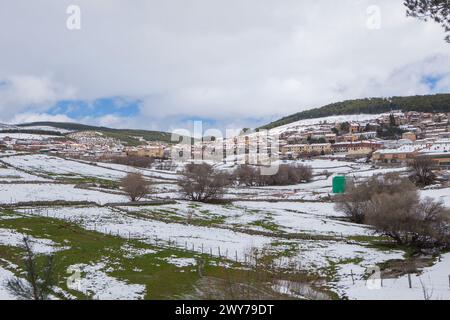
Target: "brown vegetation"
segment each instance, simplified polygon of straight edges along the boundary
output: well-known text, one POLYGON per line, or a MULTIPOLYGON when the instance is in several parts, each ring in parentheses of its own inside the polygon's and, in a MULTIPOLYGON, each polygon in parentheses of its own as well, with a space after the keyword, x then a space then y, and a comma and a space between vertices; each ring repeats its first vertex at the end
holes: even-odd
POLYGON ((399 193, 407 192, 416 190, 415 186, 407 179, 401 179, 397 174, 388 174, 383 177, 372 177, 360 183, 349 182, 347 185, 347 192, 337 199, 336 210, 343 212, 349 217, 352 222, 359 223, 364 223, 366 214, 371 203, 370 202, 373 196, 385 193, 393 195, 399 193))
POLYGON ((372 225, 377 233, 387 236, 393 239, 399 244, 421 249, 430 248, 448 247, 450 243, 450 212, 440 203, 428 198, 421 201, 417 190, 413 184, 407 179, 394 174, 389 174, 383 177, 373 177, 357 185, 350 184, 346 194, 338 198, 337 209, 343 212, 354 222, 372 225))
POLYGON ((196 287, 195 298, 211 300, 269 300, 292 299, 301 298, 315 300, 326 300, 330 298, 326 293, 316 290, 314 284, 319 284, 321 280, 318 276, 308 274, 299 270, 297 263, 291 261, 281 267, 274 263, 269 253, 264 250, 259 250, 252 248, 246 256, 247 260, 245 268, 239 269, 223 268, 216 272, 214 277, 210 276, 204 276, 200 272, 200 279, 196 287))
POLYGON ((249 186, 263 186, 286 185, 292 185, 310 181, 312 177, 312 170, 309 166, 305 166, 300 164, 293 165, 281 164, 276 174, 272 175, 262 175, 259 167, 244 165, 239 166, 234 172, 234 176, 240 185, 249 186))
POLYGON ((206 163, 197 164, 191 163, 186 165, 178 182, 182 193, 186 198, 193 201, 206 202, 213 202, 222 198, 224 193, 224 188, 228 186, 231 182, 229 176, 216 170, 210 165, 206 163))
POLYGON ((435 181, 436 177, 432 170, 434 164, 432 160, 428 158, 419 158, 421 157, 415 159, 409 163, 409 167, 413 172, 410 178, 416 185, 421 187, 426 186, 431 184, 435 181))
POLYGON ((155 161, 153 158, 147 157, 129 156, 125 156, 127 157, 116 157, 112 159, 113 163, 142 168, 147 168, 151 166, 154 162, 155 161))
POLYGON ((122 189, 126 192, 132 202, 138 201, 147 195, 151 192, 150 183, 145 180, 144 176, 140 173, 128 173, 121 181, 121 185, 122 189))

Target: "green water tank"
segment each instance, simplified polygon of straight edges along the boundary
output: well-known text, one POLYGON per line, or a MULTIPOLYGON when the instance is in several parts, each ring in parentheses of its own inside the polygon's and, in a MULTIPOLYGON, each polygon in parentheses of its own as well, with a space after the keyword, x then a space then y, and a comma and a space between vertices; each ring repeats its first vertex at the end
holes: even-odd
POLYGON ((337 194, 341 194, 345 193, 346 185, 346 177, 344 176, 335 176, 333 179, 333 193, 337 194))

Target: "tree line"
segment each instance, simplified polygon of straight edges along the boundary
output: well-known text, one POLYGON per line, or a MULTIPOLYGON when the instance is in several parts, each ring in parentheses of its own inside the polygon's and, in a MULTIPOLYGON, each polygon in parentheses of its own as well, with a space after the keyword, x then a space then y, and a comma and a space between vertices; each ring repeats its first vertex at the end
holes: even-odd
MULTIPOLYGON (((219 201, 223 198, 226 188, 232 186, 242 186, 246 187, 257 186, 276 186, 291 185, 309 182, 312 178, 313 172, 311 167, 300 164, 280 164, 278 170, 274 175, 264 175, 261 171, 260 167, 247 165, 242 165, 238 167, 233 171, 218 170, 208 163, 188 163, 180 174, 177 184, 180 188, 181 195, 188 200, 202 202, 214 202, 219 201)), ((151 182, 138 172, 128 173, 121 181, 121 188, 128 196, 132 202, 141 200, 152 191, 151 182)))

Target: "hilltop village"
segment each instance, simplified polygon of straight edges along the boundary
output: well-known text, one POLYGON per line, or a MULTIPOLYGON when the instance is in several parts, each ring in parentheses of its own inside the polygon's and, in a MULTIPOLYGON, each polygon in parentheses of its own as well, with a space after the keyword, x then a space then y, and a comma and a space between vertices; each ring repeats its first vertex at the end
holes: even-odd
MULTIPOLYGON (((395 112, 376 115, 335 116, 310 120, 304 120, 271 130, 268 134, 269 138, 264 147, 258 145, 256 153, 262 153, 263 149, 268 156, 277 159, 291 160, 321 157, 351 160, 362 160, 382 164, 402 164, 418 156, 431 158, 437 166, 450 167, 450 114, 446 113, 395 112)), ((174 155, 183 160, 216 160, 221 161, 225 159, 236 161, 238 155, 251 154, 251 145, 256 146, 259 142, 256 134, 247 132, 228 139, 210 138, 187 145, 148 141, 141 137, 133 137, 139 141, 138 145, 130 146, 125 142, 94 131, 64 132, 60 135, 24 133, 17 133, 4 130, 0 132, 0 149, 52 154, 67 157, 89 160, 104 160, 123 157, 138 157, 165 160, 171 160, 174 155)), ((242 161, 249 162, 248 157, 244 157, 242 161)))

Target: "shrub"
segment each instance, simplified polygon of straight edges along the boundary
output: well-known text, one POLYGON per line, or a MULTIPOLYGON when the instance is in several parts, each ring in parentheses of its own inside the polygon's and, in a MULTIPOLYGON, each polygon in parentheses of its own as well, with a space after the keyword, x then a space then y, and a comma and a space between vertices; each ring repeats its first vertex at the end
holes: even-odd
POLYGON ((365 223, 373 226, 376 232, 394 239, 399 244, 421 249, 428 248, 448 247, 450 243, 450 213, 440 202, 435 202, 429 198, 422 201, 415 186, 407 179, 394 174, 389 174, 383 177, 373 177, 359 184, 350 184, 346 194, 340 197, 336 205, 337 210, 342 211, 355 223, 365 223))
POLYGON ((409 163, 409 168, 412 169, 412 174, 410 177, 413 182, 417 185, 421 187, 426 186, 431 184, 435 181, 436 177, 432 170, 434 164, 432 160, 428 158, 417 158, 409 163))
POLYGON ((441 202, 434 202, 430 197, 420 202, 417 193, 411 193, 401 194, 397 193, 393 195, 385 193, 374 197, 368 211, 366 222, 374 227, 378 233, 388 236, 395 240, 398 244, 410 246, 416 248, 433 248, 446 247, 450 244, 449 213, 441 202))
POLYGON ((343 195, 337 198, 336 209, 344 213, 352 222, 359 223, 364 223, 366 214, 369 208, 371 199, 376 195, 384 193, 390 194, 405 193, 416 190, 415 186, 407 179, 401 178, 396 174, 388 174, 382 177, 374 176, 358 184, 351 182, 347 184, 347 192, 343 195))
POLYGON ((260 170, 257 168, 252 166, 246 165, 240 165, 239 167, 235 169, 234 174, 235 179, 237 180, 240 185, 249 186, 255 186, 259 185, 259 182, 258 182, 260 174, 260 170))
POLYGON ((184 170, 182 172, 178 184, 180 186, 182 194, 189 200, 203 202, 212 202, 221 199, 223 196, 225 187, 231 183, 230 178, 227 174, 217 171, 210 165, 206 163, 197 164, 191 163, 186 165, 184 170))
POLYGON ((241 165, 235 170, 234 174, 239 184, 247 186, 292 185, 310 181, 312 177, 312 169, 308 166, 300 164, 291 165, 283 164, 280 165, 276 174, 272 175, 262 175, 259 167, 254 167, 247 165, 241 165))
POLYGON ((154 162, 155 161, 153 158, 147 157, 129 156, 125 156, 127 157, 116 157, 112 159, 112 162, 115 163, 130 166, 143 168, 147 168, 151 166, 154 162))
POLYGON ((128 173, 121 181, 121 185, 122 189, 126 192, 132 202, 137 201, 146 196, 151 191, 149 182, 145 180, 144 176, 140 173, 128 173))

